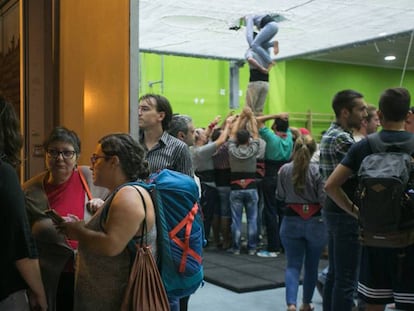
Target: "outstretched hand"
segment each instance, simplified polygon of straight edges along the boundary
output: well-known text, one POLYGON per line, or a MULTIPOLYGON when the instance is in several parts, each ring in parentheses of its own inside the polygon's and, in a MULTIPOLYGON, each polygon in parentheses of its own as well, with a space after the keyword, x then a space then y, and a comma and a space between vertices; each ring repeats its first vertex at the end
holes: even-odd
POLYGON ((103 207, 104 201, 102 199, 98 198, 94 198, 87 202, 87 208, 91 214, 94 214, 102 205, 103 207))

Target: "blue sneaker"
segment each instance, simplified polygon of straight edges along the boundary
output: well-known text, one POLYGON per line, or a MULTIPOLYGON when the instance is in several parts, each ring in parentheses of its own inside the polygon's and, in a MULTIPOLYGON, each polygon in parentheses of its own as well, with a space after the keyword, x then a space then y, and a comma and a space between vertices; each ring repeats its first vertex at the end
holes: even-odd
POLYGON ((265 250, 261 250, 256 253, 257 256, 265 258, 267 257, 268 258, 274 258, 279 257, 277 256, 281 253, 277 252, 270 252, 265 250))

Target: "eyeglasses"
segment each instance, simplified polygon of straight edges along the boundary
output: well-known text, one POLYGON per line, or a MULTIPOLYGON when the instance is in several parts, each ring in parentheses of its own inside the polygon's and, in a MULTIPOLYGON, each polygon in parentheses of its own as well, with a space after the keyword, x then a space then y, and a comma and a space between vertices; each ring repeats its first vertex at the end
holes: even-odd
POLYGON ((60 151, 53 149, 49 149, 48 151, 47 149, 47 154, 50 158, 57 159, 61 154, 64 159, 72 159, 76 153, 76 151, 72 150, 66 150, 60 151))
POLYGON ((102 158, 107 159, 108 159, 112 156, 105 155, 101 155, 93 154, 90 158, 91 163, 94 164, 96 163, 98 159, 102 158))

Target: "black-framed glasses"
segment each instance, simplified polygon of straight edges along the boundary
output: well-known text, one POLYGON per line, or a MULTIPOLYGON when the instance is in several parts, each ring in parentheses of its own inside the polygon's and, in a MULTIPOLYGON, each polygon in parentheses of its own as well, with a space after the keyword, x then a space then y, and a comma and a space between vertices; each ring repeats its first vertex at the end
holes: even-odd
POLYGON ((49 149, 48 151, 47 149, 47 154, 50 158, 57 159, 61 154, 64 159, 72 159, 76 153, 76 151, 72 150, 63 150, 61 151, 53 149, 49 149))
POLYGON ((102 155, 92 154, 92 156, 90 158, 91 163, 94 164, 95 164, 97 160, 101 158, 108 159, 112 156, 106 155, 102 155))

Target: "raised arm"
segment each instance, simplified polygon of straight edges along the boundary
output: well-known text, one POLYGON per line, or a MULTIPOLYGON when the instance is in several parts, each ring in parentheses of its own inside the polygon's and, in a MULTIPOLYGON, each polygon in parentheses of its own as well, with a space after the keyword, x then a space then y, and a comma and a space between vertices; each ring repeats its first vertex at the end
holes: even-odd
POLYGON ((233 118, 235 118, 231 128, 230 138, 234 140, 236 139, 237 131, 239 130, 242 119, 242 117, 241 115, 237 115, 233 118))
POLYGON ((213 131, 216 127, 220 121, 221 117, 220 115, 217 115, 214 119, 208 126, 205 130, 204 134, 209 138, 211 135, 213 131))
POLYGON ((232 122, 233 122, 234 118, 233 116, 229 116, 226 120, 224 127, 222 130, 220 136, 213 142, 216 144, 217 148, 223 144, 225 142, 226 142, 229 135, 230 130, 232 122))
POLYGON ((258 123, 258 126, 259 128, 264 127, 264 123, 269 120, 272 120, 277 118, 281 119, 288 120, 289 116, 289 114, 287 113, 281 113, 277 114, 265 115, 260 116, 256 116, 256 119, 258 123))

